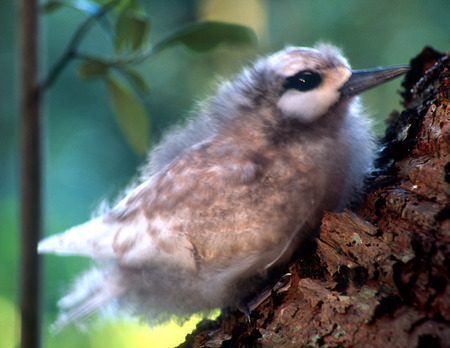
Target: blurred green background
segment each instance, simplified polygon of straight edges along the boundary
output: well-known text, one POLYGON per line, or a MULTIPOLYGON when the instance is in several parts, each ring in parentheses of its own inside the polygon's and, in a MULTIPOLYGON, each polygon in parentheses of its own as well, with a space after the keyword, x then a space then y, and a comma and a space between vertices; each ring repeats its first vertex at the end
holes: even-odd
MULTIPOLYGON (((450 1, 414 0, 398 2, 387 0, 366 1, 354 0, 339 1, 321 0, 308 1, 204 0, 169 0, 165 1, 143 1, 152 21, 150 41, 161 38, 188 23, 208 19, 242 24, 254 28, 260 45, 255 49, 233 50, 221 47, 206 55, 192 53, 180 46, 171 48, 140 65, 139 70, 151 86, 151 91, 144 101, 152 118, 151 143, 155 143, 169 126, 186 116, 194 103, 211 93, 218 76, 227 77, 240 70, 241 66, 260 55, 276 51, 287 45, 309 46, 320 40, 334 43, 342 47, 353 68, 358 69, 408 63, 426 44, 445 52, 449 49, 450 27, 450 1)), ((112 114, 105 86, 101 81, 85 82, 76 77, 75 64, 70 64, 45 96, 44 234, 53 234, 86 220, 102 199, 113 199, 130 180, 144 158, 136 155, 127 145, 112 114)), ((0 348, 17 346, 19 333, 18 292, 18 216, 17 83, 16 3, 11 0, 1 0, 0 8, 0 133, 0 348)), ((174 326, 152 329, 134 322, 122 321, 96 325, 87 333, 71 328, 54 337, 49 334, 48 325, 55 319, 57 300, 77 274, 90 264, 82 258, 61 258, 45 256, 43 347, 170 347, 183 341, 186 333, 195 326, 195 318, 183 331, 174 326)), ((74 10, 65 9, 42 17, 42 72, 46 71, 59 55, 84 16, 74 10)), ((398 91, 400 87, 400 79, 365 93, 363 98, 376 123, 376 133, 382 134, 386 117, 394 109, 400 109, 398 91)), ((94 30, 82 45, 83 51, 108 54, 110 48, 100 30, 94 30)))

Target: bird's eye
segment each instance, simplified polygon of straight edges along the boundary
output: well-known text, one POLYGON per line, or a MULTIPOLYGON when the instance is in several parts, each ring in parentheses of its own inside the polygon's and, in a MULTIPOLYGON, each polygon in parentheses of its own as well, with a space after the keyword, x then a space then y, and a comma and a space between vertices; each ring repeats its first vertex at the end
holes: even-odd
POLYGON ((322 80, 320 74, 309 70, 305 70, 287 78, 284 85, 285 89, 295 89, 302 92, 308 91, 313 89, 319 86, 322 80))

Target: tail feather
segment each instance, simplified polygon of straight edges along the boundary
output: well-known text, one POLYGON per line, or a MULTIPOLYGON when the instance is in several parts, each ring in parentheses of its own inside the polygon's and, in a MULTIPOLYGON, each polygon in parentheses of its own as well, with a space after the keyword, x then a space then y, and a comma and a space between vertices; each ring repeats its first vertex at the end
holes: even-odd
POLYGON ((115 231, 114 226, 107 225, 103 222, 103 218, 100 217, 74 227, 62 233, 52 236, 46 238, 38 243, 38 253, 48 253, 60 255, 76 255, 87 256, 99 259, 115 258, 111 240, 115 231))
POLYGON ((95 268, 80 278, 79 278, 72 291, 58 302, 61 311, 57 319, 51 326, 51 332, 56 335, 67 326, 73 323, 79 324, 82 320, 90 315, 122 294, 122 290, 113 277, 109 277, 95 268))

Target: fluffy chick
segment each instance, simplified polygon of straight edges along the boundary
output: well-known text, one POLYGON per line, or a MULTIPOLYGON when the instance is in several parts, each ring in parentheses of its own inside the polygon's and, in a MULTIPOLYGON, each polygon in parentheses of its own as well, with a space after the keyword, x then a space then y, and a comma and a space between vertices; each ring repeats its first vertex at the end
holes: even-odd
POLYGON ((346 60, 337 49, 329 45, 320 45, 313 49, 292 47, 261 59, 221 86, 215 95, 203 103, 196 116, 184 126, 172 130, 150 154, 139 183, 119 204, 104 214, 65 232, 45 239, 39 245, 39 252, 66 255, 82 255, 98 261, 98 265, 80 278, 72 292, 60 301, 63 311, 55 325, 56 330, 82 318, 111 301, 128 312, 148 319, 150 323, 159 323, 174 316, 185 317, 193 313, 235 305, 255 289, 256 280, 263 280, 269 270, 286 262, 301 242, 313 237, 324 210, 341 210, 357 195, 374 159, 375 143, 368 121, 355 95, 364 90, 405 72, 407 68, 392 68, 352 73, 346 60))

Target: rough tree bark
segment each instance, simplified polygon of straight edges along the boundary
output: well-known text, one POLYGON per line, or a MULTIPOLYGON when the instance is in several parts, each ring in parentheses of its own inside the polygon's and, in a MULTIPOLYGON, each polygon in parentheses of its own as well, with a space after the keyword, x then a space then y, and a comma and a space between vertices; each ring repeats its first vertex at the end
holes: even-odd
POLYGON ((450 106, 449 101, 450 71, 450 56, 445 56, 428 47, 411 62, 412 69, 405 78, 403 97, 405 109, 400 113, 393 114, 384 139, 384 148, 377 164, 378 169, 368 186, 364 202, 357 212, 325 213, 320 233, 311 252, 291 264, 280 286, 252 312, 252 321, 247 323, 245 316, 239 313, 222 314, 216 321, 203 321, 180 347, 446 347, 450 347, 450 210, 449 206, 450 188, 450 106))

